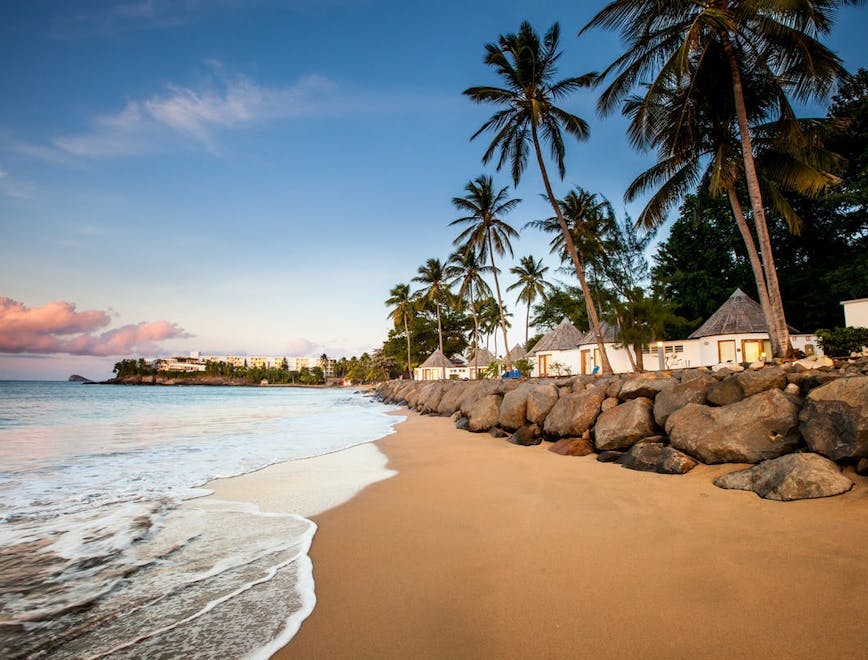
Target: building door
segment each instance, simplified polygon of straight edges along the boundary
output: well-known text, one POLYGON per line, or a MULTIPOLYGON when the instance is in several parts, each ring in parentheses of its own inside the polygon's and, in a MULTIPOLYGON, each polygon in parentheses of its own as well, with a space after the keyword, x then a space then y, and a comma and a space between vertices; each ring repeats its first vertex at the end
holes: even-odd
POLYGON ((742 340, 742 351, 743 361, 748 362, 752 362, 762 360, 766 357, 762 354, 765 352, 764 342, 761 340, 742 340))
POLYGON ((719 362, 723 363, 730 362, 734 363, 737 362, 736 349, 736 344, 735 340, 723 340, 718 342, 718 346, 719 362))
POLYGON ((581 374, 588 374, 592 371, 593 367, 590 355, 591 355, 591 350, 581 350, 580 354, 581 374))
POLYGON ((539 373, 537 374, 540 376, 545 376, 548 372, 548 355, 539 355, 538 358, 539 373))

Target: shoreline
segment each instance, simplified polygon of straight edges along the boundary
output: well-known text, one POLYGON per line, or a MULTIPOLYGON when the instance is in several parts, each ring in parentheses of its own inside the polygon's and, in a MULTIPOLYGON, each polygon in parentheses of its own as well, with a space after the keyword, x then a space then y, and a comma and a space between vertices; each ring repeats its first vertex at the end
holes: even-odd
POLYGON ((289 644, 275 654, 275 658, 366 657, 690 657, 838 657, 858 655, 868 642, 868 633, 853 614, 868 587, 868 479, 847 473, 857 484, 849 493, 833 498, 784 503, 764 500, 749 492, 721 490, 710 482, 740 465, 699 466, 682 477, 631 471, 587 457, 563 457, 546 451, 548 444, 523 448, 486 435, 458 431, 448 418, 424 417, 402 408, 407 420, 394 426, 397 432, 375 442, 398 476, 369 485, 345 503, 313 517, 318 527, 311 549, 318 604, 289 644), (832 622, 853 621, 849 628, 832 622))

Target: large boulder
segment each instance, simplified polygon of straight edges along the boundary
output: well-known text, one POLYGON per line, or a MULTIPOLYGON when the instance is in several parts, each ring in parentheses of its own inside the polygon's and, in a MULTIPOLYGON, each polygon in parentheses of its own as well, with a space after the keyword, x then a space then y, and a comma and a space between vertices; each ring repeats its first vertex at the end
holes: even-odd
POLYGON ((509 438, 508 441, 513 444, 524 446, 538 445, 542 442, 541 431, 540 427, 536 424, 526 424, 517 429, 509 438))
POLYGON ((665 390, 674 386, 676 382, 672 377, 660 377, 655 374, 641 374, 641 375, 629 377, 624 381, 617 396, 623 401, 641 397, 653 399, 659 392, 665 390))
POLYGON ((489 394, 478 399, 471 407, 468 413, 469 422, 468 429, 473 432, 480 432, 489 430, 497 424, 501 401, 502 397, 497 394, 489 394))
POLYGON ((707 393, 707 402, 714 405, 723 406, 734 404, 744 399, 744 393, 738 381, 735 377, 727 377, 711 386, 707 393))
POLYGON ((854 484, 843 475, 835 463, 817 454, 809 453, 799 453, 765 461, 751 468, 730 473, 717 478, 713 483, 720 488, 755 491, 761 498, 782 501, 833 496, 847 492, 854 484))
POLYGON ((508 392, 504 395, 499 414, 498 422, 499 426, 509 431, 513 431, 525 424, 526 420, 527 397, 532 386, 528 384, 520 384, 522 385, 508 392))
POLYGON ((460 381, 452 383, 446 389, 437 407, 437 412, 442 415, 446 416, 450 416, 459 409, 461 400, 468 390, 470 386, 469 382, 460 381))
POLYGON ((810 449, 834 460, 868 458, 868 376, 859 376, 837 379, 813 390, 807 395, 804 407, 800 415, 802 435, 810 449))
POLYGON ((444 392, 445 384, 438 381, 429 389, 420 396, 417 404, 420 412, 427 413, 436 412, 439 404, 444 392))
POLYGON ((618 461, 623 467, 634 470, 655 472, 663 474, 684 474, 697 465, 697 461, 683 453, 661 443, 642 442, 633 446, 628 453, 621 457, 618 461))
POLYGON ((547 435, 555 437, 572 437, 581 435, 593 425, 599 414, 602 402, 605 397, 605 387, 597 387, 573 394, 568 394, 559 398, 545 418, 544 430, 547 435))
POLYGON ((481 399, 487 396, 498 393, 499 382, 490 380, 480 380, 478 381, 469 381, 467 391, 461 399, 459 408, 464 415, 468 417, 472 407, 481 399))
POLYGON ((799 360, 792 364, 794 368, 800 371, 823 369, 829 369, 834 368, 835 364, 833 360, 825 356, 817 355, 813 355, 799 360))
POLYGON ((653 401, 645 397, 632 399, 620 405, 603 412, 598 418, 594 427, 595 446, 599 451, 622 450, 630 448, 641 439, 654 434, 655 428, 653 417, 653 401))
POLYGON ((559 398, 559 392, 557 386, 550 384, 532 386, 526 398, 526 417, 529 422, 537 424, 543 424, 547 416, 559 398))
POLYGON ((799 445, 798 420, 798 407, 778 389, 772 389, 727 406, 716 408, 693 403, 672 414, 667 420, 666 427, 672 446, 700 459, 705 463, 755 463, 793 452, 799 445))
POLYGON ((657 424, 663 428, 670 415, 690 403, 704 404, 709 390, 717 381, 709 375, 701 372, 666 390, 660 392, 654 400, 654 417, 657 424))
POLYGON ((549 451, 553 452, 560 455, 571 456, 585 456, 595 452, 590 439, 583 437, 578 438, 563 438, 555 442, 549 447, 549 451))
POLYGON ((763 368, 755 370, 748 370, 736 376, 738 382, 741 387, 744 397, 749 397, 763 391, 774 388, 783 390, 787 383, 787 375, 781 366, 767 366, 763 368))

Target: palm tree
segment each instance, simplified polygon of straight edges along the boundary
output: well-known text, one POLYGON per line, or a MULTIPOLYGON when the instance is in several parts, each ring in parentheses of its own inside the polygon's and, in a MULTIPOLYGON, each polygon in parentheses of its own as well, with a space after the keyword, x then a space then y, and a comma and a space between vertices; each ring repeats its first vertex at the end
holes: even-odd
POLYGON ((526 321, 525 346, 527 345, 529 337, 529 319, 531 307, 538 297, 544 298, 547 291, 552 287, 551 283, 545 280, 545 275, 549 268, 543 265, 542 260, 537 261, 531 254, 520 259, 519 265, 511 268, 510 272, 518 277, 518 281, 507 287, 507 291, 519 289, 518 300, 527 304, 526 321))
POLYGON ((480 330, 478 300, 485 296, 490 296, 491 292, 490 287, 483 278, 483 274, 491 271, 491 267, 481 263, 479 251, 471 246, 466 249, 456 251, 448 260, 445 270, 445 275, 452 285, 458 284, 458 290, 457 295, 460 300, 466 300, 474 322, 474 332, 473 339, 474 355, 477 360, 475 365, 478 374, 478 354, 480 330))
MULTIPOLYGON (((768 330, 775 356, 788 356, 792 353, 765 215, 761 187, 754 156, 754 147, 743 77, 749 72, 760 72, 766 80, 775 82, 775 98, 780 118, 791 119, 794 115, 786 94, 803 101, 826 95, 844 72, 840 59, 814 37, 829 34, 834 12, 841 5, 864 4, 859 0, 763 0, 674 0, 664 3, 654 0, 615 0, 602 9, 579 33, 596 26, 619 30, 626 43, 625 52, 604 71, 600 79, 614 71, 617 75, 600 98, 598 106, 602 112, 610 112, 639 84, 645 85, 644 101, 651 103, 659 93, 665 93, 665 81, 671 79, 694 80, 696 64, 713 48, 721 49, 727 64, 745 178, 762 258, 773 322, 768 330)), ((715 99, 720 98, 722 90, 718 87, 715 99)), ((797 130, 793 121, 791 128, 796 135, 797 130)))
MULTIPOLYGON (((411 280, 420 284, 424 287, 416 293, 419 299, 435 309, 438 329, 439 349, 443 354, 443 337, 441 317, 441 305, 449 293, 449 285, 446 280, 443 265, 439 259, 429 258, 424 264, 417 269, 418 275, 411 280)), ((446 378, 445 369, 441 367, 443 380, 446 378)))
POLYGON ((407 370, 412 380, 413 376, 413 371, 411 359, 411 338, 409 326, 409 319, 412 318, 416 310, 416 302, 411 294, 409 284, 399 284, 391 289, 389 297, 384 303, 391 308, 388 317, 393 320, 396 328, 403 326, 404 332, 406 337, 407 359, 407 370))
POLYGON ((540 143, 547 142, 562 179, 565 175, 563 130, 580 140, 588 139, 589 129, 584 120, 554 104, 576 89, 590 86, 597 74, 587 74, 555 81, 558 59, 559 25, 554 23, 541 41, 529 22, 522 22, 518 33, 499 36, 497 43, 487 43, 485 62, 494 68, 506 84, 505 88, 485 86, 468 88, 464 93, 477 103, 490 102, 505 107, 497 112, 472 136, 471 141, 485 131, 494 131, 494 137, 483 157, 483 163, 487 163, 499 152, 497 170, 510 161, 513 180, 516 186, 526 166, 529 147, 533 147, 547 196, 558 220, 567 252, 572 260, 583 294, 602 359, 604 373, 612 372, 603 342, 599 319, 587 284, 584 265, 574 246, 569 230, 551 186, 540 143))
MULTIPOLYGON (((499 216, 511 212, 520 202, 520 199, 510 199, 507 194, 508 186, 496 191, 491 176, 481 175, 465 186, 466 196, 452 199, 454 206, 466 215, 450 222, 450 226, 459 225, 467 225, 453 241, 453 245, 461 246, 464 251, 475 250, 482 260, 489 259, 491 271, 493 275, 502 331, 505 345, 508 345, 506 323, 495 258, 495 254, 502 256, 507 252, 512 256, 511 238, 518 238, 518 232, 499 216)), ((507 356, 507 370, 511 367, 507 356)))

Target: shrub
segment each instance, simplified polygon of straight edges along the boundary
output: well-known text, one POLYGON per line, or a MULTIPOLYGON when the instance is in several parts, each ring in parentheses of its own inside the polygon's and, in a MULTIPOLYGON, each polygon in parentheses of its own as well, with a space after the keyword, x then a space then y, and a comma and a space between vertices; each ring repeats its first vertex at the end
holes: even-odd
POLYGON ((818 342, 827 356, 848 356, 852 354, 861 352, 868 344, 868 328, 844 327, 838 327, 831 330, 823 329, 817 330, 818 342))

